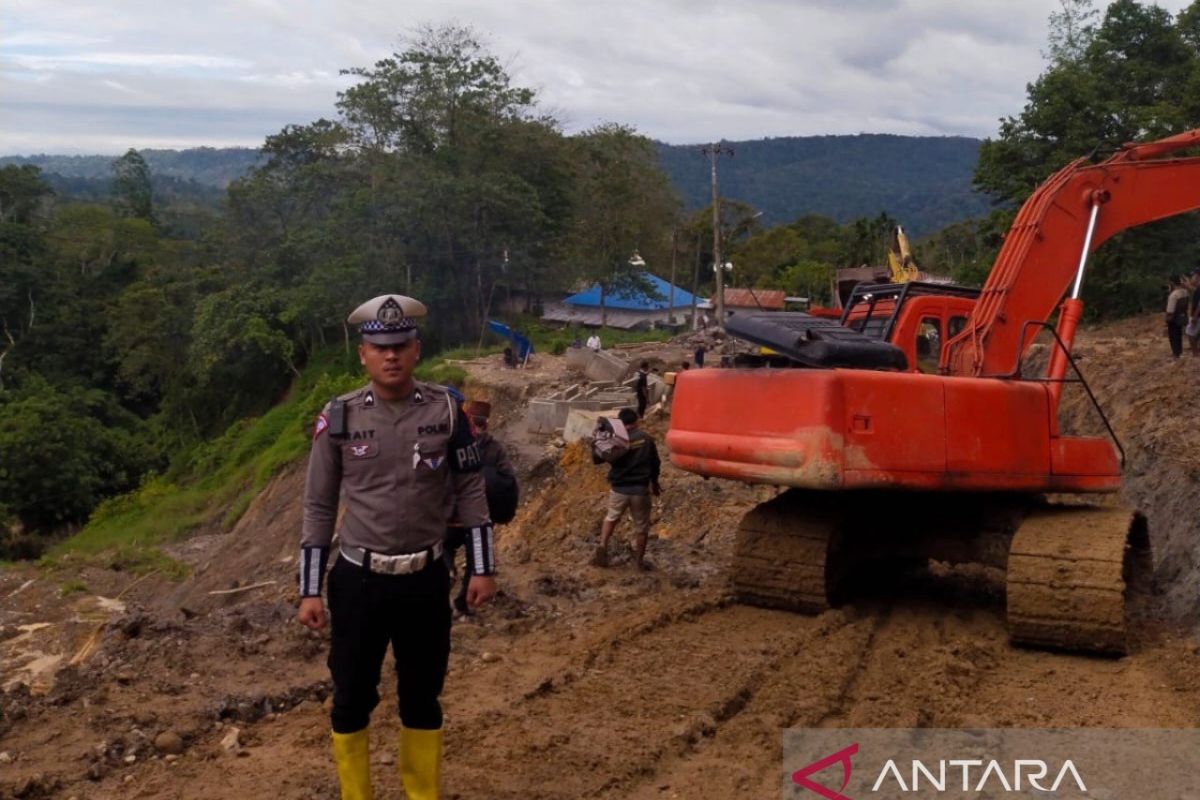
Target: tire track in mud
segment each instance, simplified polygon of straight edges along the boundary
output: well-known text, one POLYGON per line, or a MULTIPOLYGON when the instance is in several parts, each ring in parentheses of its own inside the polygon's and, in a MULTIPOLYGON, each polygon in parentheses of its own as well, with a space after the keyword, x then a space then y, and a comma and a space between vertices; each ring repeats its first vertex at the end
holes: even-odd
POLYGON ((1182 646, 1160 650, 1150 657, 1112 659, 1029 650, 1009 645, 1002 617, 995 608, 955 608, 931 602, 905 602, 897 606, 877 603, 825 613, 819 626, 752 693, 744 708, 706 738, 631 789, 610 795, 637 800, 661 798, 778 796, 781 787, 782 735, 786 728, 1026 727, 1087 726, 1110 727, 1190 727, 1196 722, 1197 693, 1171 679, 1173 665, 1194 652, 1182 646))
POLYGON ((508 710, 460 725, 452 743, 456 764, 450 783, 464 787, 488 787, 488 797, 557 798, 624 796, 726 722, 742 713, 753 698, 755 688, 795 654, 821 622, 815 619, 728 605, 701 603, 692 613, 664 613, 585 650, 573 669, 573 679, 514 701, 508 710))
POLYGON ((762 671, 741 711, 672 759, 658 763, 658 771, 627 791, 611 795, 633 799, 709 797, 775 797, 780 789, 782 730, 794 726, 817 727, 853 701, 880 630, 886 625, 886 614, 870 615, 855 619, 837 609, 815 618, 799 617, 785 612, 754 610, 756 614, 776 616, 781 624, 791 623, 795 635, 787 652, 762 671))
MULTIPOLYGON (((521 778, 500 779, 501 769, 462 777, 466 785, 488 785, 491 797, 626 797, 645 789, 647 797, 712 770, 719 785, 735 774, 740 782, 777 779, 782 729, 789 727, 928 724, 929 714, 908 700, 889 708, 890 695, 908 696, 903 687, 914 675, 895 669, 896 661, 912 654, 906 665, 917 672, 940 675, 947 654, 944 609, 894 609, 884 603, 811 617, 734 605, 716 593, 644 616, 631 627, 609 628, 579 648, 570 664, 500 709, 454 723, 451 734, 457 775, 464 761, 476 768, 491 761, 522 765, 521 778), (588 731, 578 731, 578 720, 587 720, 588 731)), ((747 796, 748 785, 729 785, 727 796, 747 796)), ((973 668, 953 665, 947 669, 968 676, 973 668)), ((978 622, 970 619, 959 627, 974 628, 978 622)), ((712 785, 708 778, 690 792, 712 785)), ((940 683, 929 691, 946 693, 940 683)))
MULTIPOLYGON (((791 657, 781 659, 754 690, 746 707, 711 735, 626 793, 612 795, 641 800, 668 797, 774 797, 780 791, 783 731, 789 728, 845 727, 901 727, 944 723, 926 711, 943 697, 955 708, 967 699, 978 682, 967 665, 946 656, 958 647, 959 630, 948 630, 941 619, 928 609, 882 606, 831 611, 817 618, 817 625, 796 641, 791 657), (928 689, 914 691, 915 684, 927 679, 928 689), (898 669, 897 654, 901 651, 907 663, 898 669), (946 683, 947 675, 954 675, 954 683, 946 683)), ((956 627, 974 631, 979 621, 970 618, 956 627)))

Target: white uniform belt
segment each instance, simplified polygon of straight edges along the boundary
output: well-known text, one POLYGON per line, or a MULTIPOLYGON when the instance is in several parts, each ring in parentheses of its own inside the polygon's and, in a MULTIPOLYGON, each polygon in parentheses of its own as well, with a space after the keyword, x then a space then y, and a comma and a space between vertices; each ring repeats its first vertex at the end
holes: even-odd
POLYGON ((355 566, 365 566, 371 572, 390 575, 404 575, 420 572, 433 560, 441 558, 444 546, 440 542, 424 550, 416 553, 392 555, 369 552, 361 548, 345 545, 340 546, 340 555, 355 566))

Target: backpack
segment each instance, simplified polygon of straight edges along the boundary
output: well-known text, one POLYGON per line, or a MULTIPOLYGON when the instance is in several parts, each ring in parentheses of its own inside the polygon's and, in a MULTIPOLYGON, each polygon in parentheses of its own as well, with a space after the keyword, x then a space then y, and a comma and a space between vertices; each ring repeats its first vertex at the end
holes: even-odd
POLYGON ((485 492, 491 521, 495 524, 504 524, 509 522, 515 517, 519 501, 519 489, 515 477, 499 472, 494 465, 485 464, 482 469, 485 485, 485 492))
POLYGON ((623 423, 617 418, 599 417, 593 432, 593 451, 598 458, 606 462, 613 462, 625 455, 629 450, 630 443, 628 431, 623 423))

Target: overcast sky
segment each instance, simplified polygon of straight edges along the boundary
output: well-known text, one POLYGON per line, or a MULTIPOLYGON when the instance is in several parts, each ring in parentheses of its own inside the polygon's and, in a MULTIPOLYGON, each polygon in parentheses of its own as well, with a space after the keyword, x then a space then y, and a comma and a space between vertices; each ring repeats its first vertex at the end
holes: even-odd
MULTIPOLYGON (((993 135, 999 117, 1020 112, 1027 84, 1042 71, 1047 19, 1058 0, 646 0, 635 2, 582 0, 142 0, 1 0, 0 5, 0 153, 119 153, 130 147, 255 146, 285 125, 333 116, 337 91, 347 85, 339 69, 370 64, 394 51, 419 23, 452 21, 473 26, 508 65, 516 83, 538 89, 540 103, 573 132, 607 120, 634 125, 642 133, 673 143, 774 136, 881 132, 921 135, 993 135)), ((1160 0, 1160 5, 1176 14, 1189 0, 1160 0)))

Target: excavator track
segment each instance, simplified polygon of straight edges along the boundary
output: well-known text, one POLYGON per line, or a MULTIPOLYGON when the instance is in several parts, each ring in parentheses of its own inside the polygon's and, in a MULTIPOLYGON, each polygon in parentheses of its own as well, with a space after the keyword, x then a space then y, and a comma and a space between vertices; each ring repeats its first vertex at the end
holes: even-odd
POLYGON ((829 596, 835 565, 830 561, 835 548, 839 517, 828 498, 792 490, 754 508, 744 516, 738 528, 733 563, 733 590, 738 601, 745 604, 817 614, 830 607, 829 596))
POLYGON ((1053 506, 1033 511, 1018 528, 1010 550, 1007 571, 1008 627, 1012 641, 1051 648, 1109 654, 1124 654, 1128 649, 1130 590, 1147 574, 1150 554, 1146 520, 1140 513, 1124 508, 1097 508, 1053 506))
POLYGON ((998 495, 828 494, 791 489, 747 512, 739 526, 734 550, 732 587, 738 601, 745 604, 808 613, 822 613, 857 579, 873 585, 931 559, 951 564, 977 563, 1007 571, 1007 626, 1012 642, 1048 648, 1100 654, 1125 654, 1129 644, 1129 610, 1150 573, 1149 540, 1145 516, 1125 507, 1048 504, 1033 498, 998 495))

